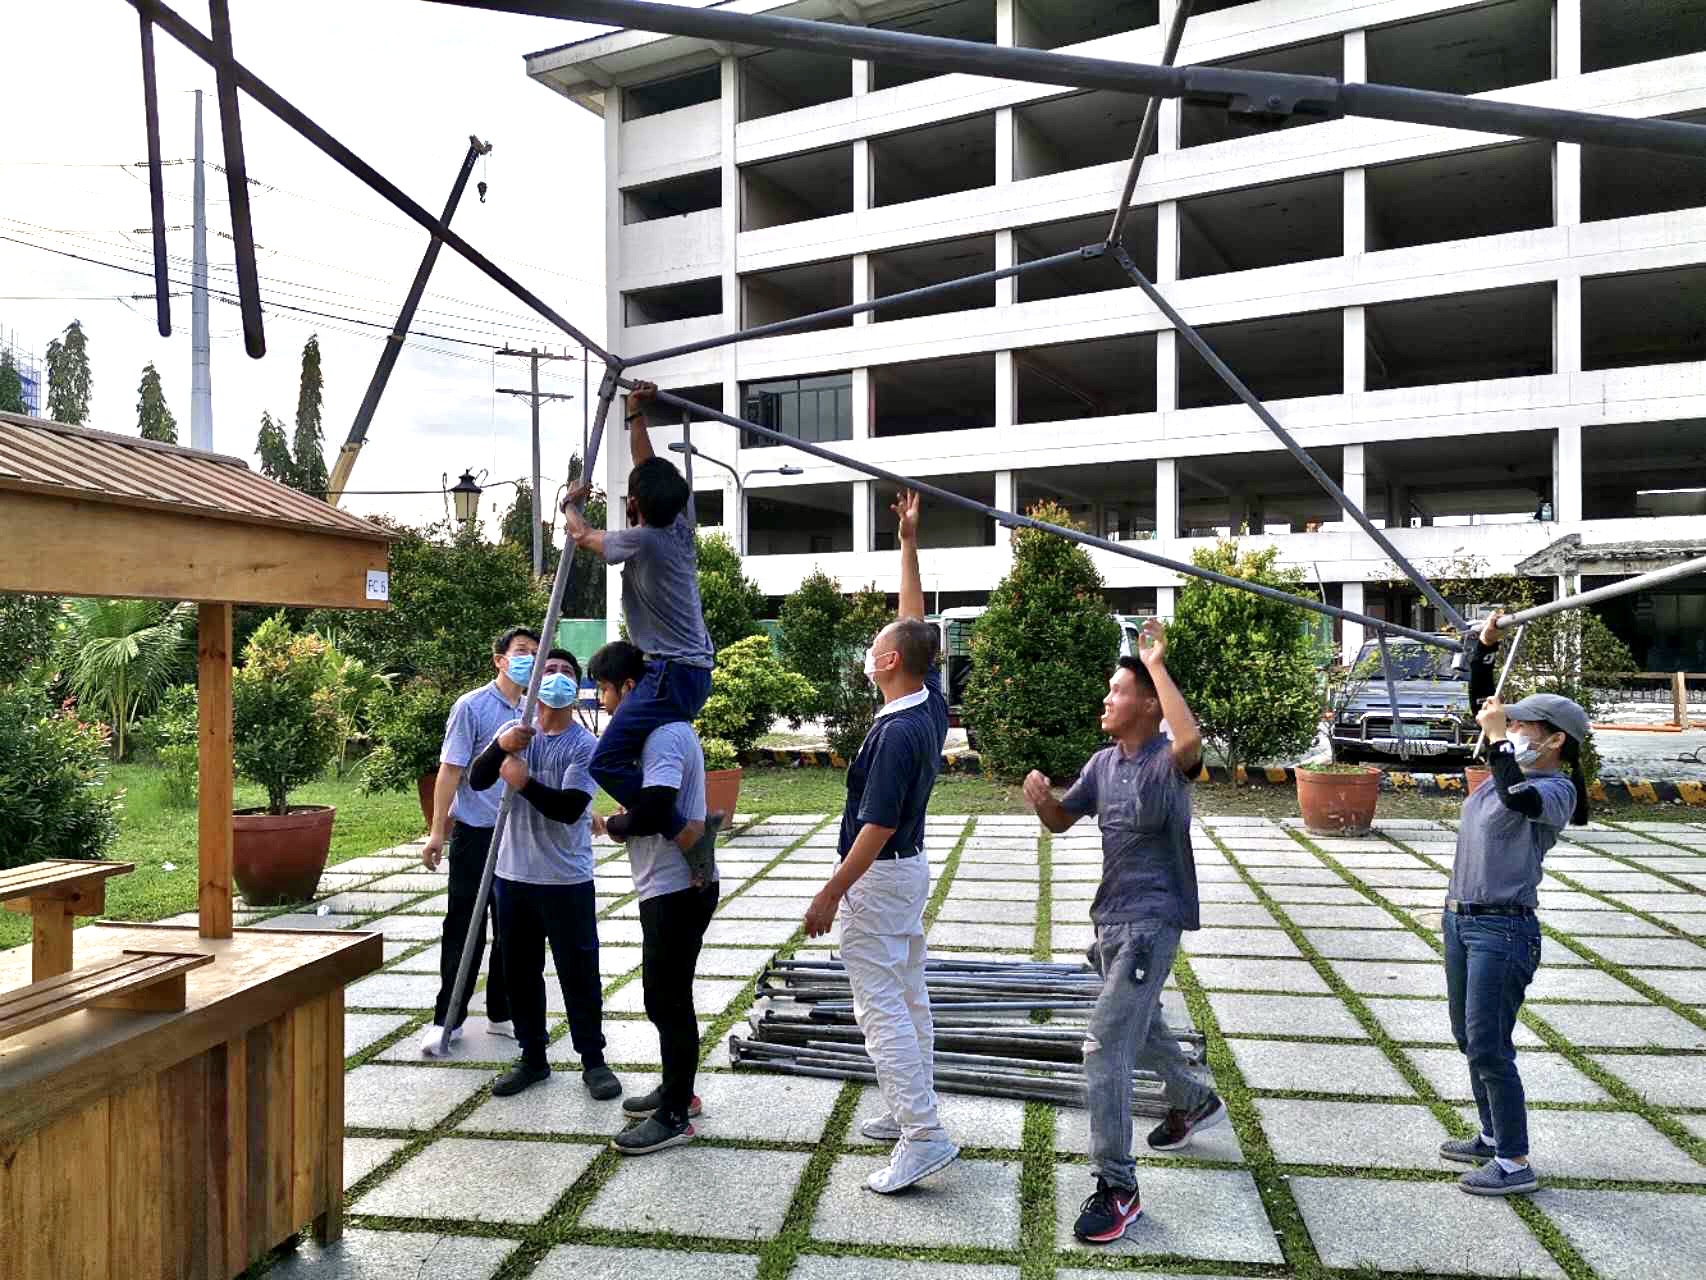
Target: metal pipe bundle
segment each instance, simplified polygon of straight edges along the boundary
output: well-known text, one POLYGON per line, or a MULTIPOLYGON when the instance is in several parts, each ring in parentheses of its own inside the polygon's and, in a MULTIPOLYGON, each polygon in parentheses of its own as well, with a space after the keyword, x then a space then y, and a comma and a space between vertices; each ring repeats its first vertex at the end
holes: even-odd
MULTIPOLYGON (((939 958, 926 963, 925 978, 935 1022, 934 1078, 942 1091, 1084 1107, 1086 1086, 1083 1064, 1084 1028, 1082 1022, 1034 1021, 1035 1013, 1089 1012, 1102 985, 1101 976, 1084 964, 966 961, 939 958)), ((777 960, 762 973, 757 992, 767 1003, 751 1020, 752 1036, 730 1038, 731 1061, 736 1068, 875 1083, 875 1071, 853 1016, 851 988, 843 962, 777 960)), ((1134 1072, 1131 1104, 1134 1115, 1163 1115, 1167 1109, 1159 1080, 1152 1072, 1134 1072)), ((1194 1063, 1203 1061, 1203 1040, 1194 1030, 1174 1032, 1194 1063)))

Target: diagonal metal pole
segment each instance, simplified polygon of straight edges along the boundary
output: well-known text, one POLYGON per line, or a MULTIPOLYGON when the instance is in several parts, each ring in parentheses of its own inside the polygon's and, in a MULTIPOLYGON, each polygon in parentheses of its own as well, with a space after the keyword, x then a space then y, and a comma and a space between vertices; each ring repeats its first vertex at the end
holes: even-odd
POLYGON ((158 102, 158 91, 153 24, 146 13, 139 13, 146 141, 148 158, 152 243, 157 325, 160 336, 169 337, 171 332, 168 260, 164 215, 164 198, 158 102))
POLYGON ((1442 615, 1457 632, 1464 633, 1468 626, 1458 612, 1395 546, 1281 424, 1135 264, 1123 246, 1115 245, 1111 252, 1118 263, 1235 396, 1252 411, 1304 469, 1325 489, 1349 518, 1356 522, 1442 615))
MULTIPOLYGON (((1496 683, 1493 696, 1497 697, 1502 696, 1508 677, 1512 669, 1527 628, 1519 626, 1512 639, 1496 683)), ((1486 743, 1486 731, 1483 726, 1479 732, 1470 758, 1479 758, 1486 743)), ((1471 714, 1476 713, 1479 709, 1471 706, 1471 714)))
POLYGON ((842 454, 827 448, 706 407, 660 389, 655 397, 659 403, 672 405, 833 464, 928 495, 944 503, 980 514, 1006 527, 1036 530, 1051 533, 1073 542, 1247 592, 1330 617, 1355 622, 1372 629, 1381 628, 1437 648, 1453 651, 1461 647, 1454 641, 1318 601, 1178 561, 1122 543, 999 508, 980 501, 842 454))
POLYGON ((1376 633, 1384 680, 1389 697, 1391 730, 1397 742, 1400 758, 1407 763, 1410 757, 1408 741, 1405 735, 1395 679, 1384 629, 1376 633))
MULTIPOLYGON (((1122 242, 1124 224, 1127 219, 1144 160, 1156 136, 1161 98, 1152 94, 1147 101, 1132 159, 1128 168, 1121 196, 1105 243, 1110 247, 1122 242)), ((1162 66, 1172 66, 1175 62, 1186 24, 1194 5, 1194 0, 1177 0, 1166 38, 1162 58, 1162 66)))
MULTIPOLYGON (((439 1053, 448 1053, 453 1023, 469 990, 478 944, 492 890, 496 864, 515 801, 515 792, 506 787, 502 795, 469 927, 464 943, 439 1045, 439 1053)), ((560 558, 540 636, 545 648, 550 648, 576 558, 571 545, 560 558)), ((614 367, 607 371, 600 389, 598 408, 589 447, 585 475, 591 475, 601 445, 607 413, 617 389, 617 373, 614 367)), ((522 724, 532 727, 546 663, 538 660, 533 666, 521 714, 522 724)))
POLYGON ((228 0, 210 0, 210 10, 213 56, 226 173, 237 282, 246 353, 257 360, 266 354, 246 165, 240 121, 238 93, 228 0))

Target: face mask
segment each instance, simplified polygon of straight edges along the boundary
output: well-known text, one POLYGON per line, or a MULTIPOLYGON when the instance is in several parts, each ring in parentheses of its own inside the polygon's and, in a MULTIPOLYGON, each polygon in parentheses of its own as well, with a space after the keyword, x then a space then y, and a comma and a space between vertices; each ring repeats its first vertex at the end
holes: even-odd
POLYGON ((1542 753, 1540 746, 1535 741, 1525 738, 1513 739, 1513 749, 1516 762, 1520 767, 1527 767, 1533 765, 1539 758, 1542 753))
POLYGON ((539 695, 540 701, 550 708, 559 709, 572 705, 576 698, 578 692, 575 681, 571 675, 561 672, 546 674, 541 684, 539 695))
POLYGON ((876 664, 877 655, 873 647, 867 649, 864 661, 864 674, 870 679, 874 681, 878 673, 878 668, 876 664))
POLYGON ((507 673, 510 680, 519 686, 526 687, 530 680, 535 659, 531 654, 509 656, 507 660, 507 673))

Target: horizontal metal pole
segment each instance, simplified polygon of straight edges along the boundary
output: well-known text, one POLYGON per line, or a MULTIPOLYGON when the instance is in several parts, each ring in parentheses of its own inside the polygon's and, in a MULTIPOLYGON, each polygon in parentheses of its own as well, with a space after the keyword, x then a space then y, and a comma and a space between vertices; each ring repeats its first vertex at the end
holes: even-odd
MULTIPOLYGON (((608 353, 526 287, 486 257, 378 171, 240 63, 234 61, 228 64, 239 88, 357 178, 466 259, 471 264, 609 365, 620 367, 620 360, 608 353)), ((213 42, 177 13, 155 0, 126 0, 195 55, 211 66, 219 66, 213 42)))
POLYGON ((693 8, 635 0, 434 0, 458 6, 595 23, 700 38, 719 43, 790 49, 908 67, 939 74, 953 72, 1058 86, 1097 89, 1203 101, 1253 113, 1346 114, 1497 134, 1629 147, 1706 157, 1706 127, 1675 121, 1639 120, 1373 84, 1345 84, 1330 78, 1219 67, 1164 67, 851 25, 736 12, 726 8, 693 8))
POLYGON ((1506 616, 1498 623, 1501 629, 1526 624, 1572 608, 1579 608, 1685 578, 1706 573, 1706 556, 1632 577, 1616 583, 1572 595, 1506 616))
POLYGON ((795 331, 825 321, 842 319, 946 292, 990 283, 1037 269, 1100 257, 1106 248, 1099 244, 986 272, 920 287, 783 321, 774 322, 627 358, 623 367, 628 368, 704 351, 744 341, 795 331))
MULTIPOLYGON (((702 416, 843 467, 914 490, 946 503, 984 515, 1009 528, 1023 528, 1051 533, 1075 542, 1217 584, 1241 590, 1316 613, 1372 627, 1450 651, 1460 650, 1461 644, 1432 634, 1196 566, 1080 531, 1004 510, 965 496, 838 453, 824 447, 694 403, 672 393, 658 390, 657 401, 692 410, 702 416)), ((633 385, 631 380, 621 379, 623 386, 633 385)))

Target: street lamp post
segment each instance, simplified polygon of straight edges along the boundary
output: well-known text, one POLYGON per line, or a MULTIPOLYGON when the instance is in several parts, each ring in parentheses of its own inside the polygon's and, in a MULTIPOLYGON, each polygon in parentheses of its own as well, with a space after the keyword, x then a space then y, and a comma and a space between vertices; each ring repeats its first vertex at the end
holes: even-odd
POLYGON ((456 520, 464 527, 470 527, 477 518, 480 497, 483 491, 475 479, 471 470, 465 470, 455 486, 448 489, 453 501, 456 520))
POLYGON ((691 458, 696 457, 726 470, 734 477, 736 485, 736 548, 738 554, 745 556, 747 543, 747 524, 744 494, 746 483, 753 475, 776 474, 787 476, 804 475, 803 468, 789 465, 773 468, 754 468, 742 473, 729 463, 707 454, 686 440, 669 443, 670 451, 684 454, 691 458))

